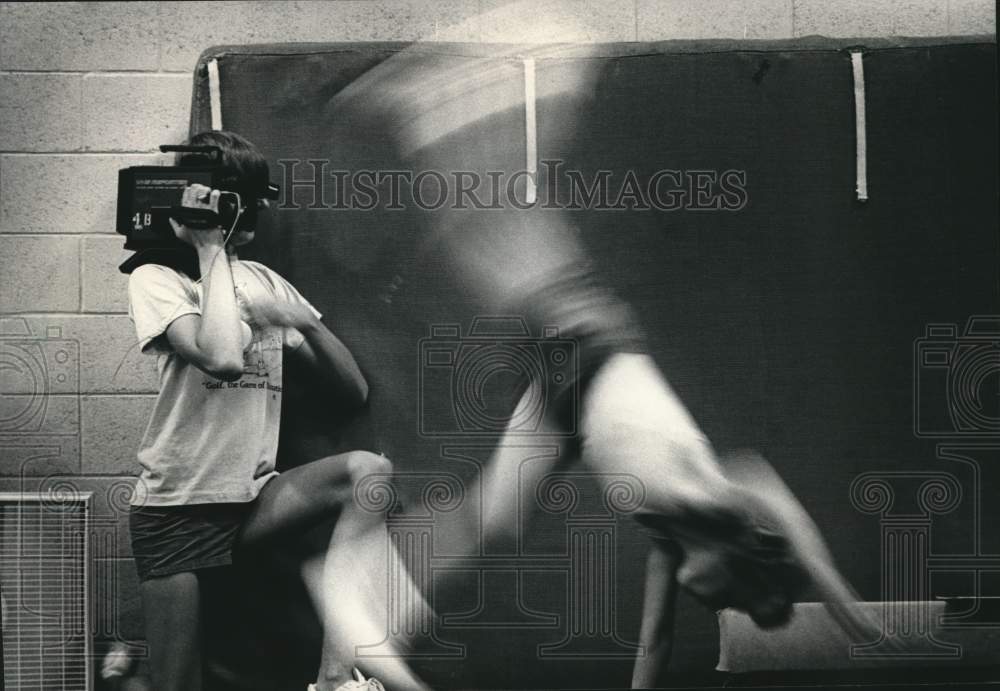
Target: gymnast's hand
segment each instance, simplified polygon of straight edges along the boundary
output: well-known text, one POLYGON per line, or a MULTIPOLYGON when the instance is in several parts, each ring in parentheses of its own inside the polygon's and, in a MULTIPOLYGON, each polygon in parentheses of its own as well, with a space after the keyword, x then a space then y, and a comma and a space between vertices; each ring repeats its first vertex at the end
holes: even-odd
POLYGON ((302 304, 274 299, 260 299, 248 304, 247 308, 252 321, 259 326, 289 327, 304 331, 315 324, 318 320, 312 311, 306 306, 302 304))

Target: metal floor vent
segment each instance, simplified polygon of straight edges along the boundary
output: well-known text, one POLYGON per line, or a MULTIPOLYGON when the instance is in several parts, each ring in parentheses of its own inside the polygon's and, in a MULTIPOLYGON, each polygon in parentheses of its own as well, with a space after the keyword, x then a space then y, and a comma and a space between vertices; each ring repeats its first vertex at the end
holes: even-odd
POLYGON ((55 487, 48 493, 0 493, 0 594, 3 600, 2 619, 3 687, 6 691, 90 691, 92 685, 87 593, 88 542, 86 538, 91 494, 71 491, 62 496, 55 487))

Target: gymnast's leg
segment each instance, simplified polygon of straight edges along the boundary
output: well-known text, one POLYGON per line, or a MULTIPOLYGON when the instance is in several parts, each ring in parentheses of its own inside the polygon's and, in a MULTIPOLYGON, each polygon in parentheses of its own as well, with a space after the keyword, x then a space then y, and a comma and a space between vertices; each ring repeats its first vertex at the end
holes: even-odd
MULTIPOLYGON (((458 522, 469 528, 464 545, 458 545, 463 554, 475 554, 480 545, 502 537, 510 537, 519 524, 523 525, 531 517, 517 513, 530 505, 517 500, 523 487, 534 488, 549 474, 573 459, 566 455, 546 455, 524 461, 521 453, 512 451, 512 438, 509 429, 499 443, 495 452, 483 469, 480 482, 469 495, 481 498, 481 507, 469 502, 465 506, 469 514, 458 522), (481 525, 481 533, 473 532, 481 525), (479 515, 473 515, 478 507, 479 515)), ((645 651, 636 658, 632 681, 632 688, 651 688, 665 685, 664 673, 672 650, 676 599, 678 588, 676 577, 681 555, 677 544, 659 532, 653 532, 650 552, 647 559, 642 618, 639 643, 645 651)), ((559 426, 550 418, 544 418, 532 438, 552 438, 560 432, 559 426)), ((526 393, 519 401, 511 419, 522 419, 521 414, 530 403, 530 396, 526 393)), ((557 448, 566 453, 566 445, 556 442, 557 448)))
MULTIPOLYGON (((522 200, 504 199, 499 210, 485 211, 449 203, 426 217, 426 264, 445 268, 482 314, 522 315, 537 335, 545 327, 557 327, 560 337, 575 340, 580 359, 579 372, 553 395, 551 410, 554 423, 580 431, 582 460, 598 474, 627 473, 642 480, 646 496, 640 511, 652 528, 675 539, 682 555, 677 581, 711 607, 732 606, 748 612, 761 625, 778 625, 788 617, 793 599, 803 586, 800 562, 827 558, 793 521, 775 520, 775 530, 764 530, 750 508, 773 519, 792 504, 779 505, 726 476, 712 448, 652 360, 632 311, 598 278, 567 212, 554 208, 523 206, 522 200), (580 418, 574 422, 575 407, 567 403, 580 393, 580 418)), ((445 61, 407 53, 378 65, 331 99, 334 112, 378 118, 414 170, 483 171, 485 167, 513 173, 523 165, 525 91, 507 87, 522 78, 510 70, 512 56, 499 51, 482 61, 445 61), (459 145, 455 135, 474 125, 503 137, 506 145, 485 153, 481 147, 459 145)), ((598 62, 576 56, 545 74, 546 99, 572 99, 562 113, 584 112, 595 81, 598 62)), ((540 47, 527 51, 530 58, 559 57, 560 48, 540 47)), ((570 114, 557 124, 563 138, 576 126, 570 114)), ((830 595, 844 598, 849 589, 831 588, 830 595)), ((530 3, 511 4, 531 17, 530 3)))
MULTIPOLYGON (((399 557, 389 544, 383 517, 358 505, 356 488, 366 477, 390 475, 391 464, 384 456, 358 451, 321 459, 285 472, 269 482, 260 493, 253 510, 242 530, 239 545, 241 549, 261 549, 281 538, 312 527, 330 515, 339 514, 328 551, 303 565, 303 577, 321 615, 324 627, 324 643, 321 666, 316 685, 317 691, 330 691, 352 680, 352 670, 356 665, 356 647, 381 642, 386 632, 388 587, 385 580, 390 561, 399 557)), ((399 656, 376 659, 374 665, 366 664, 368 673, 377 676, 394 690, 424 689, 399 656)), ((408 600, 416 606, 426 606, 408 580, 403 586, 412 588, 416 596, 408 600)))

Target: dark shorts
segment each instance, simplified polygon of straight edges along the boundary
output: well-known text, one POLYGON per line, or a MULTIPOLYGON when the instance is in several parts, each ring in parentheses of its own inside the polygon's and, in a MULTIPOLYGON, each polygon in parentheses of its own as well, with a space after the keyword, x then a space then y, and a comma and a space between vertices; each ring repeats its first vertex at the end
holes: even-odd
POLYGON ((241 530, 255 502, 242 503, 227 503, 132 507, 130 514, 130 531, 132 550, 140 580, 228 565, 232 563, 232 552, 241 530))

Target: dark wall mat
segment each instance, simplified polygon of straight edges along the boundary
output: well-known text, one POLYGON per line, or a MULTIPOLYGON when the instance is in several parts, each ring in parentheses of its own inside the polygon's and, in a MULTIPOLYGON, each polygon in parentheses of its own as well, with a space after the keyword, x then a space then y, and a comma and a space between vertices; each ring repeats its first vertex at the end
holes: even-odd
MULTIPOLYGON (((948 513, 933 516, 932 554, 984 554, 1000 548, 996 504, 987 500, 1000 486, 993 448, 937 448, 941 442, 984 441, 969 431, 968 405, 996 421, 995 374, 982 380, 982 401, 969 403, 947 383, 961 356, 991 342, 964 333, 970 317, 999 313, 997 216, 996 55, 991 40, 865 40, 869 202, 855 200, 854 100, 849 47, 863 43, 816 38, 785 42, 679 42, 601 47, 595 92, 583 99, 553 98, 538 101, 539 159, 557 158, 587 176, 609 170, 613 194, 630 170, 643 181, 660 171, 734 170, 745 176, 745 203, 735 211, 627 209, 565 212, 611 284, 635 305, 651 337, 654 357, 718 448, 755 447, 768 456, 815 517, 847 575, 868 600, 880 597, 880 516, 861 512, 851 501, 852 482, 864 473, 950 473, 964 492, 948 513), (925 340, 928 324, 956 324, 954 335, 925 340), (943 355, 949 366, 927 364, 915 356, 929 350, 943 355)), ((469 474, 475 465, 454 460, 441 438, 421 433, 422 342, 436 323, 468 324, 477 311, 447 279, 447 268, 424 244, 428 215, 416 209, 309 209, 310 190, 300 188, 292 199, 304 208, 276 210, 249 253, 284 274, 310 298, 356 355, 372 383, 371 404, 363 414, 344 421, 329 412, 329 399, 294 384, 286 408, 281 462, 295 465, 339 448, 362 447, 386 452, 401 471, 469 474)), ((202 55, 219 59, 224 124, 258 142, 279 177, 279 160, 325 160, 330 170, 399 170, 408 166, 384 120, 330 110, 331 99, 352 81, 407 47, 399 43, 217 47, 202 55)), ((564 635, 564 628, 447 629, 442 635, 469 645, 466 662, 433 662, 432 674, 456 686, 593 686, 627 684, 629 662, 540 659, 536 648, 564 635)), ((506 171, 523 165, 523 111, 514 107, 452 134, 443 146, 459 161, 489 154, 506 171)), ((635 640, 640 593, 643 541, 627 522, 618 524, 617 625, 623 639, 635 640)), ((682 630, 673 664, 678 671, 709 669, 717 659, 717 634, 712 614, 682 600, 682 630)), ((565 615, 565 585, 529 573, 520 607, 565 615)), ((481 60, 482 46, 418 46, 406 59, 421 62, 481 60)), ((972 570, 934 573, 932 587, 936 594, 968 594, 975 588, 972 570)), ((556 548, 565 531, 565 517, 546 517, 530 536, 540 550, 556 548)), ((197 73, 191 128, 208 127, 206 78, 197 73)), ((920 513, 919 488, 902 482, 893 511, 920 513)), ((538 62, 539 86, 572 66, 571 60, 538 62)), ((475 583, 465 582, 446 604, 456 611, 475 599, 475 583)))

